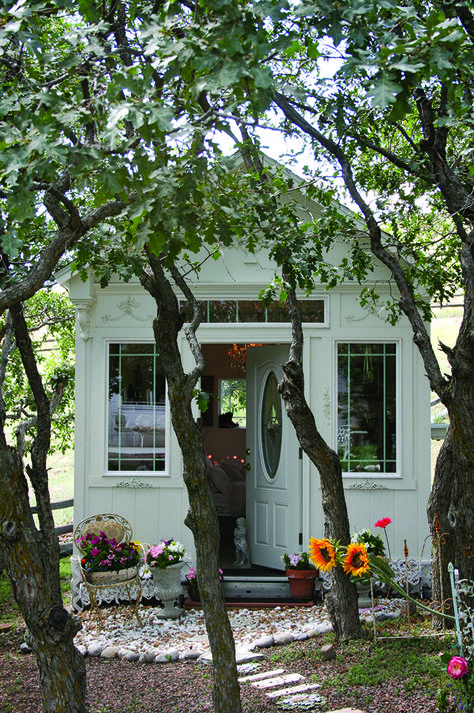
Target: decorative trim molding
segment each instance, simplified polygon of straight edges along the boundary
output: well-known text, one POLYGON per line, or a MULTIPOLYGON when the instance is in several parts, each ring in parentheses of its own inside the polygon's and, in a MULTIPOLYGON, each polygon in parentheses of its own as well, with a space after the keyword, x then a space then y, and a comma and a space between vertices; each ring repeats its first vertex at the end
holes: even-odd
POLYGON ((142 315, 134 313, 142 308, 141 303, 136 301, 135 297, 129 296, 123 301, 118 303, 117 307, 121 313, 117 316, 113 317, 109 314, 102 316, 102 321, 105 323, 121 321, 125 315, 131 317, 137 321, 151 323, 155 315, 151 314, 142 315))
POLYGON ((127 480, 123 480, 117 483, 115 483, 113 487, 118 488, 131 488, 135 489, 148 488, 150 489, 154 487, 152 485, 141 480, 135 476, 127 480))
POLYGON ((376 482, 367 479, 347 486, 347 489, 356 490, 383 490, 388 489, 387 486, 381 484, 376 482))
POLYGON ((81 337, 86 342, 90 337, 90 310, 96 299, 86 299, 88 300, 75 301, 76 313, 77 320, 81 337))

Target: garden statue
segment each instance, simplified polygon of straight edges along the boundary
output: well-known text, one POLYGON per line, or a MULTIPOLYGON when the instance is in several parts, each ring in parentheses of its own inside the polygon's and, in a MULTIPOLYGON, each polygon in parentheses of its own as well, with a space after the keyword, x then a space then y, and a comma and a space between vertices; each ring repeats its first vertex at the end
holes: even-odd
POLYGON ((249 547, 246 538, 246 518, 242 517, 238 517, 236 520, 236 527, 234 531, 234 539, 236 555, 236 559, 234 563, 235 567, 243 568, 250 567, 250 562, 249 547))

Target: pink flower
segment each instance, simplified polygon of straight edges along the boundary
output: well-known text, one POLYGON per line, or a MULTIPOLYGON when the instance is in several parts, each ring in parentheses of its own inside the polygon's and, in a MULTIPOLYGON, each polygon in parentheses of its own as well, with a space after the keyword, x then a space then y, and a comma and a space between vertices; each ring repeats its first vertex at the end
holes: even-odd
POLYGON ((384 528, 392 522, 390 518, 388 517, 384 517, 376 522, 374 526, 377 527, 384 528))
POLYGON ((465 676, 469 673, 469 667, 467 661, 463 657, 459 656, 453 656, 450 660, 447 666, 447 671, 450 676, 454 679, 458 679, 465 676))

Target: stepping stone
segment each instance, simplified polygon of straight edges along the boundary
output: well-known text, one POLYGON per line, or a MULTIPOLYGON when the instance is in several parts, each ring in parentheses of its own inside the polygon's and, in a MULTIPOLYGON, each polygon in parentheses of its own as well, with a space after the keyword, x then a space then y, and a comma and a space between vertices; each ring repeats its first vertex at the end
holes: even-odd
POLYGON ((326 699, 318 694, 296 694, 296 695, 283 698, 276 701, 276 705, 283 710, 309 710, 313 711, 317 708, 319 709, 326 706, 326 699))
POLYGON ((275 698, 296 693, 302 693, 319 688, 320 688, 320 684, 301 684, 301 685, 290 687, 285 688, 277 691, 273 691, 266 693, 266 696, 270 698, 275 698))
POLYGON ((277 676, 279 676, 286 671, 283 669, 278 669, 245 676, 238 679, 239 683, 245 682, 256 681, 266 679, 277 676))
POLYGON ((325 706, 327 700, 318 694, 296 694, 296 695, 285 697, 287 698, 282 698, 276 702, 276 705, 283 710, 313 710, 317 707, 325 706))
POLYGON ((303 680, 303 676, 299 674, 289 674, 282 676, 278 676, 258 681, 254 681, 251 685, 256 688, 263 689, 284 685, 297 682, 303 680))

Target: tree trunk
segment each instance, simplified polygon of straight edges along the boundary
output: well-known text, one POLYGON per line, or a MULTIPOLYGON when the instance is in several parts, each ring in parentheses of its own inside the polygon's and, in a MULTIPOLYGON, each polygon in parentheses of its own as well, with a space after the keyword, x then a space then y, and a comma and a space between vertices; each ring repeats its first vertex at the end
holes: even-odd
MULTIPOLYGON (((322 504, 325 517, 325 536, 346 545, 350 543, 350 528, 343 486, 341 465, 339 457, 325 442, 317 428, 314 416, 304 396, 304 376, 301 358, 303 338, 301 322, 295 292, 290 289, 287 303, 292 323, 292 341, 289 360, 283 367, 284 377, 279 387, 288 415, 295 429, 300 445, 319 471, 322 494, 322 504)), ((326 597, 327 606, 336 637, 344 640, 362 638, 363 634, 358 612, 356 587, 338 566, 331 574, 331 593, 326 597)))
MULTIPOLYGON (((298 439, 303 449, 313 463, 318 469, 320 477, 322 494, 322 504, 325 517, 325 536, 346 545, 350 542, 350 529, 343 487, 341 467, 338 455, 328 447, 317 430, 313 415, 301 393, 295 385, 293 376, 295 367, 294 363, 289 362, 283 366, 285 375, 280 389, 289 417, 295 428, 298 439)), ((331 572, 331 592, 326 598, 327 607, 336 637, 343 640, 362 638, 363 634, 358 611, 356 587, 339 566, 331 572)))
MULTIPOLYGON (((451 586, 448 568, 449 562, 455 563, 455 542, 448 515, 450 505, 453 481, 453 449, 451 428, 448 432, 438 455, 432 488, 428 502, 427 511, 432 547, 432 600, 438 610, 453 615, 451 586)), ((440 617, 433 616, 433 624, 437 629, 446 626, 446 620, 440 617)))
POLYGON ((194 419, 191 406, 194 392, 199 378, 204 368, 204 362, 194 331, 199 323, 200 309, 186 285, 179 277, 176 270, 171 269, 175 280, 184 292, 195 313, 194 321, 185 332, 196 360, 196 366, 191 374, 186 374, 183 369, 177 339, 183 324, 176 297, 158 259, 149 253, 149 263, 153 274, 144 273, 141 280, 143 285, 155 299, 158 310, 153 325, 156 344, 166 375, 172 423, 183 457, 185 485, 188 493, 190 508, 186 521, 193 533, 196 550, 196 572, 213 662, 214 681, 213 696, 215 713, 241 713, 241 706, 236 663, 234 638, 227 613, 219 572, 219 526, 206 469, 202 432, 194 419))
MULTIPOLYGON (((36 528, 30 511, 27 486, 20 459, 14 449, 5 444, 5 439, 0 438, 0 548, 4 566, 11 582, 14 596, 27 627, 27 641, 36 655, 39 671, 44 713, 86 713, 85 700, 85 662, 73 644, 73 638, 81 626, 79 619, 70 615, 63 607, 60 590, 58 568, 51 566, 51 542, 36 528)), ((59 551, 59 545, 56 538, 55 545, 59 551)))

